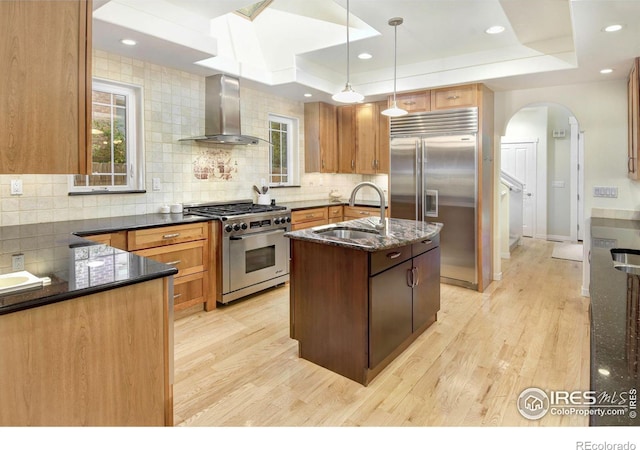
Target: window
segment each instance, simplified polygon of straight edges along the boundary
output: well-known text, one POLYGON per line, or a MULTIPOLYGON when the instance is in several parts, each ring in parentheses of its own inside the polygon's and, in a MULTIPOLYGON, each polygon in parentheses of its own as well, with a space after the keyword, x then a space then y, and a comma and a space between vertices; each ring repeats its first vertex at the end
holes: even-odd
POLYGON ((143 163, 143 145, 141 88, 113 82, 94 79, 92 95, 92 174, 71 176, 69 193, 138 192, 144 189, 143 163))
POLYGON ((272 144, 270 147, 270 165, 269 169, 270 177, 270 186, 291 186, 299 184, 298 181, 297 158, 298 154, 297 147, 297 139, 298 123, 297 119, 271 114, 269 116, 269 136, 272 144))

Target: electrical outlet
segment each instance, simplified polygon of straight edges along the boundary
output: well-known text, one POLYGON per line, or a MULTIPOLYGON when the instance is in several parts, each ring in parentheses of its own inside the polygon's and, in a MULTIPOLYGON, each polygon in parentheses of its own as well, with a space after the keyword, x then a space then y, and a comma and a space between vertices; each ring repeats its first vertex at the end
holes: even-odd
POLYGON ((618 196, 618 188, 616 187, 598 187, 598 186, 593 188, 593 196, 596 197, 617 198, 618 196))
POLYGON ((12 255, 12 269, 15 271, 20 271, 24 270, 24 254, 14 254, 16 255, 12 255))
POLYGON ((23 193, 23 187, 22 180, 20 179, 15 179, 11 180, 11 195, 22 195, 23 193))
POLYGON ((161 189, 161 183, 160 178, 152 178, 152 190, 155 191, 160 191, 161 189))

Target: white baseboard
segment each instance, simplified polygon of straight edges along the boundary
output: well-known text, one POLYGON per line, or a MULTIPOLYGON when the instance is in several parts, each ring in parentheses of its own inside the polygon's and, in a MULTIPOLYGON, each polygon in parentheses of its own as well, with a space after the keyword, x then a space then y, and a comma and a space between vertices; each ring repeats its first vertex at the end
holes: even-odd
POLYGON ((563 242, 567 242, 571 241, 571 237, 570 236, 554 235, 547 235, 547 240, 552 241, 563 242))
POLYGON ((581 289, 581 295, 584 297, 590 297, 590 293, 588 288, 585 288, 584 285, 581 289))

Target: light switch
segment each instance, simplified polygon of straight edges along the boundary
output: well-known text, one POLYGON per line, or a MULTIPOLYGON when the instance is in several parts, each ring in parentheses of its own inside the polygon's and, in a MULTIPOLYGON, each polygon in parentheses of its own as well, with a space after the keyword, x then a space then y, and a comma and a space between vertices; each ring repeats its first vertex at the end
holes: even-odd
POLYGON ((161 183, 160 178, 152 178, 152 190, 155 191, 160 191, 161 189, 161 183))

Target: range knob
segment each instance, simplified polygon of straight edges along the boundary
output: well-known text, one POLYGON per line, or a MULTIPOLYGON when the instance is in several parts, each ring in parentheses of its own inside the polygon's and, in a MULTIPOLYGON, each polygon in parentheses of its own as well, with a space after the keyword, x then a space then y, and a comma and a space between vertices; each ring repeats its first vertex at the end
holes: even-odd
POLYGON ((280 224, 281 219, 279 218, 275 218, 274 220, 274 224, 280 224))
POLYGON ((286 217, 286 222, 289 223, 291 222, 291 218, 290 217, 286 217))
POLYGON ((240 225, 236 223, 236 224, 233 225, 234 232, 235 231, 239 231, 240 229, 240 225))
POLYGON ((225 227, 225 231, 227 232, 231 232, 233 229, 233 227, 229 224, 228 223, 225 227))
POLYGON ((246 223, 242 223, 241 225, 241 229, 244 230, 246 230, 248 227, 246 223))

